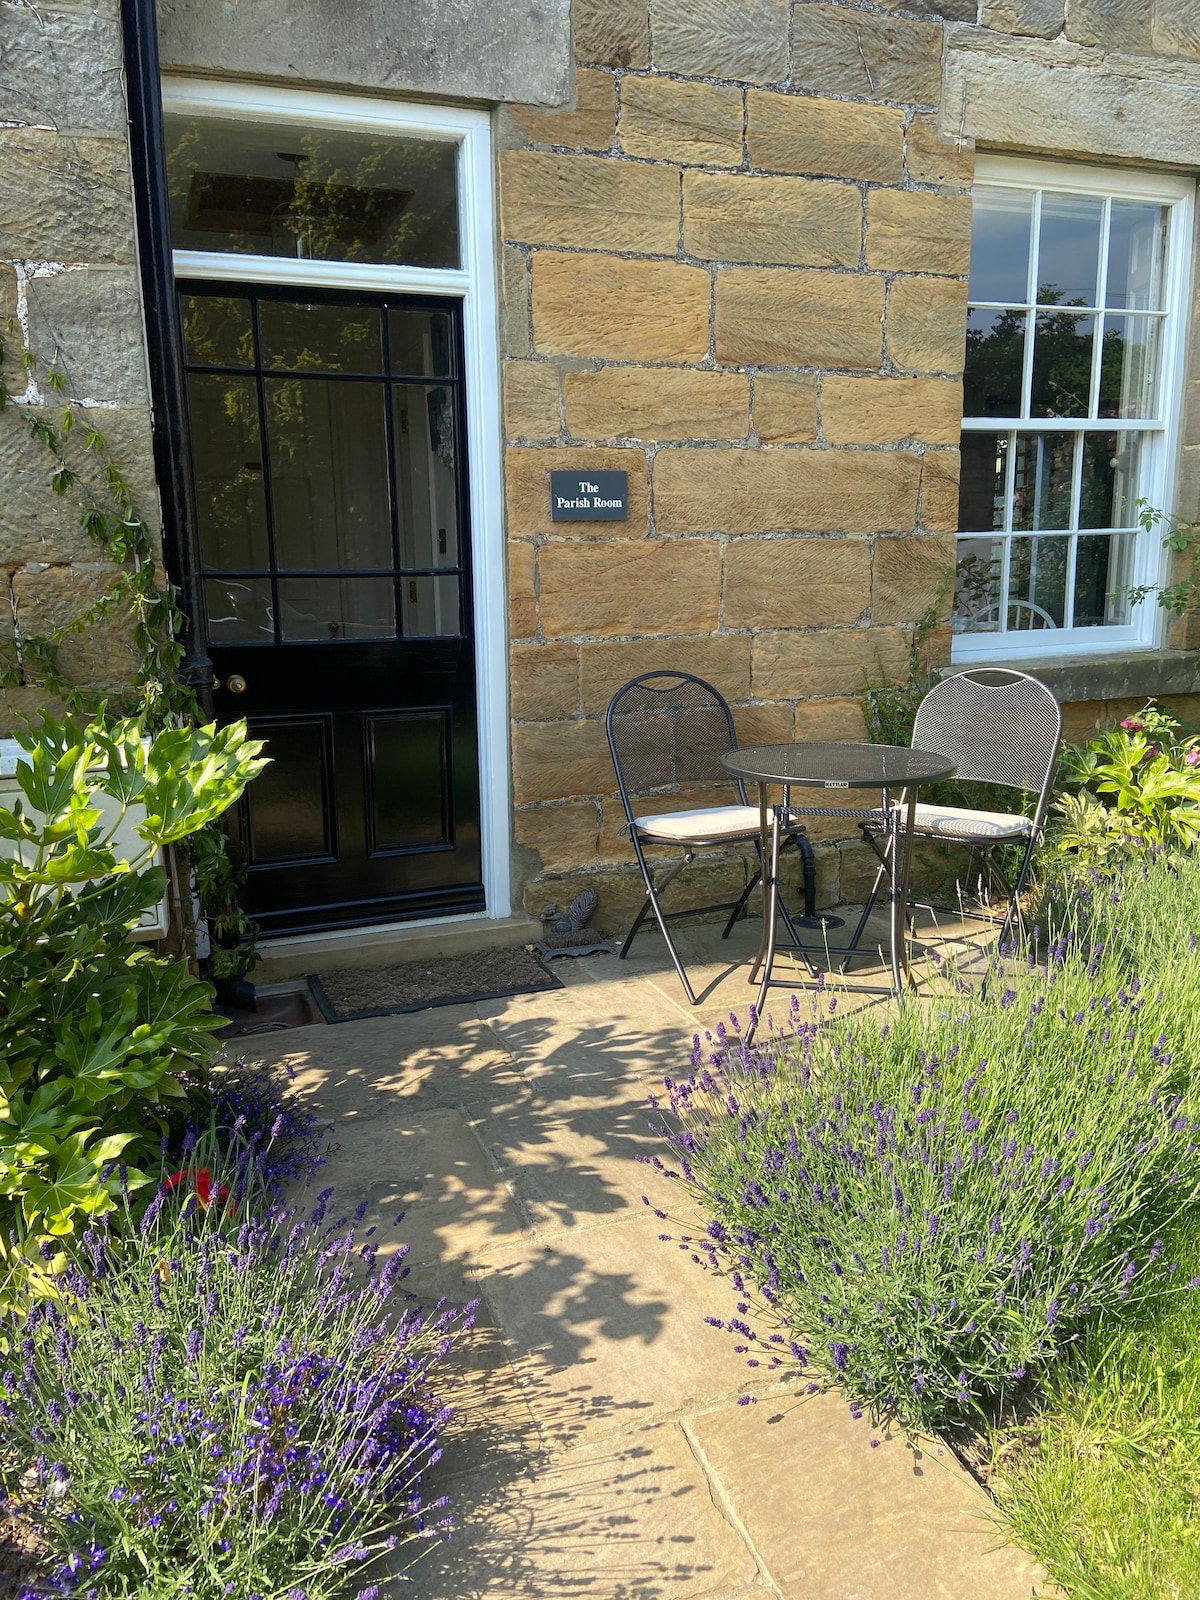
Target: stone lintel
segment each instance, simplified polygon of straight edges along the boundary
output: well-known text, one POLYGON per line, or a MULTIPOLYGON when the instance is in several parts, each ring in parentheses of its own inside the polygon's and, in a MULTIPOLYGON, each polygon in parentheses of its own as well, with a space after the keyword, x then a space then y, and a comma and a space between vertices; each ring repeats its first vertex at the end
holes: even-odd
POLYGON ((311 0, 163 0, 159 5, 160 55, 165 69, 313 84, 333 84, 363 92, 412 93, 485 101, 548 105, 566 105, 573 94, 569 0, 463 0, 449 8, 439 0, 365 0, 353 9, 353 26, 347 26, 346 8, 311 0))
POLYGON ((940 114, 941 136, 973 138, 979 148, 1188 167, 1200 166, 1200 63, 1182 59, 1105 52, 1057 40, 1019 39, 965 25, 952 25, 947 29, 946 76, 940 114))

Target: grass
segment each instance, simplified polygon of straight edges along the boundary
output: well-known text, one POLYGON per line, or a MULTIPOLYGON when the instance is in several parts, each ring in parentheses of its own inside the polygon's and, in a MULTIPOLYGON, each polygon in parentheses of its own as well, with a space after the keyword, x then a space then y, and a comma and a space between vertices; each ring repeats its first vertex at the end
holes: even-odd
MULTIPOLYGON (((998 1504, 1014 1538, 1040 1559, 1053 1579, 1075 1600, 1193 1600, 1200 1592, 1200 1308, 1191 1297, 1170 1297, 1139 1318, 1101 1323, 1074 1362, 1062 1364, 1048 1376, 1044 1409, 999 1455, 998 1504)), ((1200 1236, 1194 1236, 1184 1256, 1193 1271, 1200 1260, 1200 1236)))

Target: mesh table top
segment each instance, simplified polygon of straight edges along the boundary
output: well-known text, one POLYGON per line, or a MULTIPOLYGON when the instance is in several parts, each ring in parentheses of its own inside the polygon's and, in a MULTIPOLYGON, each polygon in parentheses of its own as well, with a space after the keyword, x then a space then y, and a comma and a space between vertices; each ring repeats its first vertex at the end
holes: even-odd
POLYGON ((951 759, 933 752, 905 747, 859 743, 804 743, 741 748, 722 756, 722 762, 733 775, 754 782, 769 782, 816 788, 876 788, 919 783, 952 774, 955 764, 951 759))

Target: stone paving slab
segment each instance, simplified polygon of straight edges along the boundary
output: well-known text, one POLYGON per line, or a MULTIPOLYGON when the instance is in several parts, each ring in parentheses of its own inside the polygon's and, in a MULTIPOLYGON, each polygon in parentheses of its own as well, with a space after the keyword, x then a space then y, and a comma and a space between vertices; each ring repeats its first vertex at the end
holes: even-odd
POLYGON ((456 1500, 472 1500, 450 1542, 425 1558, 413 1574, 412 1590, 426 1600, 473 1600, 486 1596, 590 1597, 594 1600, 722 1600, 751 1593, 765 1596, 757 1563, 746 1542, 714 1499, 705 1473, 678 1423, 665 1425, 600 1445, 585 1444, 528 1474, 482 1474, 456 1485, 456 1500))
POLYGON ((513 1192, 527 1227, 539 1233, 643 1214, 642 1194, 658 1209, 675 1209, 685 1198, 680 1184, 670 1182, 644 1158, 662 1154, 662 1140, 651 1131, 656 1119, 648 1103, 645 1084, 619 1085, 607 1105, 592 1097, 559 1099, 543 1091, 513 1101, 501 1108, 480 1110, 473 1117, 473 1130, 513 1192))
POLYGON ((785 1600, 1027 1600, 1041 1571, 1033 1561, 1007 1545, 988 1520, 990 1502, 945 1446, 875 1432, 866 1418, 853 1422, 843 1401, 831 1392, 797 1399, 791 1394, 745 1407, 732 1406, 691 1420, 684 1425, 725 1500, 785 1600))
MULTIPOLYGON (((332 1153, 317 1183, 335 1183, 342 1207, 364 1199, 382 1251, 411 1244, 409 1285, 421 1300, 482 1298, 477 1327, 444 1369, 447 1396, 458 1410, 429 1488, 450 1494, 460 1532, 386 1592, 389 1600, 476 1600, 501 1594, 563 1600, 1027 1600, 1036 1570, 1024 1553, 1002 1546, 982 1516, 987 1498, 947 1455, 916 1461, 899 1439, 870 1450, 868 1429, 834 1395, 803 1401, 751 1371, 703 1317, 728 1313, 727 1287, 659 1233, 679 1234, 642 1205, 643 1193, 674 1216, 691 1214, 689 1200, 635 1158, 657 1148, 644 1096, 687 1066, 693 1036, 749 1004, 746 961, 757 944, 757 925, 743 922, 724 945, 715 927, 681 927, 680 946, 706 993, 699 1008, 689 1006, 659 938, 647 934, 628 963, 607 955, 555 963, 566 988, 536 995, 303 1030, 246 1041, 261 1058, 288 1061, 298 1088, 331 1124, 332 1153)), ((773 991, 772 1010, 786 1015, 789 995, 773 991)))
POLYGON ((563 1449, 583 1436, 601 1436, 645 1426, 704 1405, 716 1396, 737 1393, 748 1373, 726 1341, 710 1332, 702 1320, 727 1298, 720 1282, 698 1269, 671 1244, 657 1239, 662 1225, 643 1215, 626 1223, 570 1229, 501 1258, 497 1250, 477 1276, 522 1377, 531 1386, 531 1404, 553 1448, 563 1449))

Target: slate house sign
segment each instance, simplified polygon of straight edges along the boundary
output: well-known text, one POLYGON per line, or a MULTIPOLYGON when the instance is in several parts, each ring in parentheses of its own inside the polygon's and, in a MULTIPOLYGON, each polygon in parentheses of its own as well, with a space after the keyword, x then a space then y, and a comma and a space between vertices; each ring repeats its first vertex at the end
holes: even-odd
POLYGON ((628 476, 626 472, 609 470, 581 474, 563 471, 550 471, 551 517, 553 521, 571 521, 628 520, 628 476))

